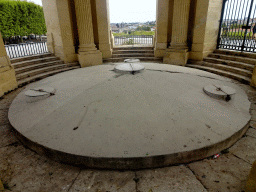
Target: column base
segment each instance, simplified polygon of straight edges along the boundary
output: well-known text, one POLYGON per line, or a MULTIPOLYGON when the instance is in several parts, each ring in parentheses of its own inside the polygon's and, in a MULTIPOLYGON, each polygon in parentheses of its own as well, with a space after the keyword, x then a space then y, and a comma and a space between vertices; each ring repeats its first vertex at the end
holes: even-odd
POLYGON ((102 57, 105 58, 111 58, 112 56, 112 52, 111 45, 109 44, 99 44, 99 49, 102 54, 102 57))
POLYGON ((80 65, 82 68, 85 67, 89 66, 98 65, 102 64, 102 53, 100 51, 97 51, 93 52, 81 52, 78 54, 78 58, 80 65))
POLYGON ((167 49, 164 55, 163 62, 165 64, 169 64, 185 66, 187 63, 188 58, 189 54, 188 49, 177 49, 169 48, 171 49, 167 49))
POLYGON ((156 43, 156 45, 154 51, 154 56, 157 57, 164 57, 165 51, 166 53, 167 43, 156 43))

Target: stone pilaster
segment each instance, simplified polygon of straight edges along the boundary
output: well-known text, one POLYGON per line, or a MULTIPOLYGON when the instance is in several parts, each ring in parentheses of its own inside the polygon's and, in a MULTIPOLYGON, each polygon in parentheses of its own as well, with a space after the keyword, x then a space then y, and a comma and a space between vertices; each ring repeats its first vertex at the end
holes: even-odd
POLYGON ((49 52, 53 53, 66 63, 69 63, 77 61, 77 54, 75 53, 75 49, 73 35, 72 20, 72 16, 69 8, 69 0, 42 0, 43 7, 45 19, 47 30, 47 44, 49 52))
POLYGON ((203 60, 204 57, 206 57, 216 49, 217 40, 219 28, 219 24, 221 13, 223 0, 197 0, 195 14, 194 25, 193 29, 192 47, 189 58, 193 60, 203 60))
POLYGON ((157 10, 156 27, 155 44, 154 53, 155 57, 163 57, 167 47, 167 40, 168 26, 168 22, 169 4, 169 0, 158 0, 157 3, 157 10))
POLYGON ((4 95, 5 93, 14 89, 17 88, 18 85, 16 80, 14 68, 11 65, 10 59, 9 58, 6 53, 1 34, 0 32, 0 97, 4 95))
POLYGON ((79 53, 78 57, 81 67, 84 67, 94 65, 102 64, 102 54, 98 49, 97 51, 96 47, 94 43, 93 26, 92 20, 91 5, 90 0, 75 0, 76 15, 77 19, 77 23, 79 38, 79 44, 80 42, 79 49, 79 53))
POLYGON ((99 45, 99 49, 102 53, 103 58, 107 58, 112 57, 112 53, 110 35, 110 28, 109 9, 109 0, 96 0, 96 7, 97 17, 98 31, 99 45))
POLYGON ((190 0, 174 0, 173 14, 172 27, 172 36, 171 43, 169 49, 166 50, 163 61, 165 63, 179 65, 184 65, 187 63, 188 55, 187 39, 188 31, 189 14, 190 8, 190 0))

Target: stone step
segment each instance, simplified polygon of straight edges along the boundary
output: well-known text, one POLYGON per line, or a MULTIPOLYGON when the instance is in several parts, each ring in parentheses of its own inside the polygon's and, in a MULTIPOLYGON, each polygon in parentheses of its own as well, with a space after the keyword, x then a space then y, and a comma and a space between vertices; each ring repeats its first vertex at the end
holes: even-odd
POLYGON ((252 71, 239 68, 229 66, 220 64, 216 64, 205 62, 196 62, 197 65, 205 66, 207 67, 211 67, 217 69, 223 70, 224 71, 233 73, 247 77, 251 78, 252 76, 252 71))
POLYGON ((58 73, 64 72, 66 71, 80 68, 80 66, 71 66, 73 67, 61 68, 63 69, 54 70, 52 71, 39 74, 32 77, 29 77, 18 81, 18 86, 21 87, 29 83, 40 80, 47 77, 54 75, 58 73))
POLYGON ((153 53, 154 55, 154 50, 115 50, 114 49, 113 54, 119 54, 134 53, 153 53))
POLYGON ((36 64, 45 63, 47 62, 59 60, 59 58, 54 56, 50 56, 52 57, 36 58, 38 59, 27 60, 19 62, 17 62, 11 65, 15 68, 14 69, 22 68, 27 66, 31 66, 36 64))
POLYGON ((210 57, 206 57, 205 59, 204 57, 204 61, 211 63, 220 64, 233 67, 244 69, 248 70, 252 72, 254 67, 254 65, 244 63, 240 62, 227 60, 214 58, 210 57))
POLYGON ((36 59, 47 57, 53 56, 53 54, 51 53, 47 53, 45 54, 41 54, 29 56, 22 57, 10 59, 11 63, 13 64, 19 62, 31 60, 36 59))
POLYGON ((207 56, 209 57, 219 59, 234 61, 240 62, 253 65, 253 67, 256 63, 256 59, 252 58, 237 56, 227 55, 215 53, 212 53, 207 56))
POLYGON ((66 64, 58 64, 60 65, 56 65, 42 68, 33 70, 28 72, 17 75, 16 76, 17 80, 25 79, 26 78, 41 74, 42 73, 48 72, 64 68, 68 67, 67 66, 66 64))
POLYGON ((228 55, 237 56, 251 58, 256 59, 256 53, 245 52, 241 52, 232 50, 221 49, 217 49, 213 52, 215 53, 228 55))
POLYGON ((216 74, 227 77, 233 79, 234 79, 241 82, 242 83, 246 84, 250 84, 251 80, 252 79, 241 75, 240 75, 230 72, 226 72, 222 70, 213 68, 211 67, 204 66, 191 64, 188 64, 185 66, 198 69, 210 72, 216 74))
POLYGON ((124 54, 113 54, 112 57, 115 58, 119 58, 122 57, 120 58, 131 57, 154 57, 154 54, 150 53, 142 53, 144 54, 140 53, 128 53, 124 54))
POLYGON ((154 47, 146 47, 148 46, 142 47, 138 47, 134 46, 136 47, 132 46, 124 46, 120 47, 115 47, 114 46, 113 51, 118 50, 154 50, 154 47))
POLYGON ((24 67, 23 67, 16 69, 15 70, 16 75, 27 72, 37 69, 46 67, 60 64, 64 64, 65 63, 61 60, 55 60, 57 61, 52 61, 44 63, 37 64, 31 65, 24 67))
MULTIPOLYGON (((146 61, 157 62, 161 63, 163 62, 163 58, 149 57, 136 57, 137 58, 135 59, 140 59, 140 61, 146 61)), ((103 62, 124 62, 125 59, 134 59, 135 57, 127 57, 123 58, 108 58, 103 60, 103 62)))

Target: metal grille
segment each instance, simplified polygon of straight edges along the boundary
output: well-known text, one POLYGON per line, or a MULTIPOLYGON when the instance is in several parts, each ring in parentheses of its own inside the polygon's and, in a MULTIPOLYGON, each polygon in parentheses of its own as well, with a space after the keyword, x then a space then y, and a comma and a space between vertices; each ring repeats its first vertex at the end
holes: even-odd
POLYGON ((136 45, 134 44, 143 45, 153 45, 153 36, 151 35, 127 35, 123 36, 116 36, 114 37, 114 41, 116 46, 125 45, 136 45))
POLYGON ((256 52, 256 0, 224 0, 222 10, 218 37, 217 48, 235 50, 237 51, 256 52))
POLYGON ((33 43, 29 43, 13 44, 5 45, 6 52, 10 59, 12 58, 16 58, 20 57, 33 55, 47 53, 48 51, 47 47, 47 43, 45 42, 39 42, 35 43, 31 42, 33 43))

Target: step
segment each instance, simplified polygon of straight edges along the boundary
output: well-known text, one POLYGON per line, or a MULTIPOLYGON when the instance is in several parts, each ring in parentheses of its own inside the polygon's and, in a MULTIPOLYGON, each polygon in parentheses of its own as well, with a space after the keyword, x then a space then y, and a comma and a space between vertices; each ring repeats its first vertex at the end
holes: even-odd
POLYGON ((204 61, 211 63, 220 64, 228 66, 230 66, 234 67, 248 70, 252 72, 254 67, 254 65, 244 63, 235 61, 226 60, 222 59, 218 59, 210 57, 206 57, 205 59, 204 57, 204 61))
POLYGON ((12 65, 14 68, 15 69, 24 67, 29 66, 35 65, 36 64, 45 63, 47 62, 59 60, 59 58, 54 56, 50 56, 52 57, 39 58, 31 60, 24 61, 15 63, 16 64, 12 64, 12 65))
POLYGON ((154 47, 145 47, 147 46, 143 47, 137 47, 127 46, 124 46, 120 47, 115 47, 114 46, 113 51, 118 50, 154 50, 154 47))
POLYGON ((80 62, 74 62, 72 63, 67 63, 66 65, 69 67, 73 67, 77 66, 81 67, 79 63, 80 62))
POLYGON ((153 53, 154 55, 154 50, 115 50, 114 49, 113 54, 119 54, 134 53, 153 53))
POLYGON ((27 72, 37 69, 46 67, 60 64, 64 64, 65 63, 61 60, 55 60, 57 61, 52 61, 44 63, 36 64, 24 67, 23 67, 16 69, 15 70, 16 75, 27 72))
POLYGON ((227 55, 215 53, 212 53, 207 56, 209 57, 219 59, 234 61, 240 62, 253 65, 253 67, 256 63, 256 59, 252 58, 237 56, 227 55))
MULTIPOLYGON (((140 61, 152 61, 161 63, 163 62, 163 58, 149 57, 136 57, 136 59, 140 59, 140 61)), ((105 62, 124 62, 125 59, 134 59, 134 57, 127 57, 123 58, 109 58, 102 60, 105 62)))
POLYGON ((13 64, 19 62, 30 60, 42 58, 47 57, 53 56, 53 54, 51 53, 44 53, 46 54, 41 54, 29 56, 22 57, 10 59, 11 63, 13 64))
POLYGON ((214 53, 223 54, 235 56, 239 56, 244 57, 252 58, 256 59, 256 53, 245 52, 241 52, 232 50, 222 49, 216 49, 214 52, 214 53))
POLYGON ((215 64, 203 61, 204 62, 197 62, 196 64, 203 66, 210 67, 217 69, 224 70, 222 71, 230 72, 240 75, 251 78, 252 76, 252 71, 243 69, 230 66, 219 64, 215 64))
POLYGON ((79 69, 81 67, 77 66, 72 66, 74 67, 69 67, 65 68, 52 71, 39 74, 32 77, 26 78, 18 81, 18 86, 21 87, 29 83, 40 80, 45 78, 56 74, 59 73, 75 69, 79 69))
POLYGON ((129 53, 125 54, 113 54, 112 57, 115 58, 119 58, 122 57, 120 58, 131 57, 154 57, 154 54, 150 53, 142 53, 144 54, 140 53, 129 53))
POLYGON ((43 73, 55 70, 60 69, 67 67, 67 65, 65 64, 58 64, 60 65, 56 65, 52 66, 39 69, 34 70, 24 73, 20 74, 16 76, 17 80, 26 79, 24 78, 30 77, 43 73))
POLYGON ((233 79, 234 79, 241 82, 242 83, 246 84, 250 84, 251 80, 252 79, 241 75, 240 75, 229 72, 227 72, 217 69, 210 67, 209 67, 198 65, 187 64, 186 67, 194 68, 210 72, 216 74, 227 77, 233 79))

